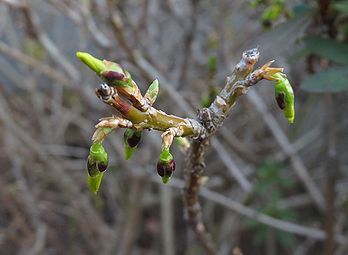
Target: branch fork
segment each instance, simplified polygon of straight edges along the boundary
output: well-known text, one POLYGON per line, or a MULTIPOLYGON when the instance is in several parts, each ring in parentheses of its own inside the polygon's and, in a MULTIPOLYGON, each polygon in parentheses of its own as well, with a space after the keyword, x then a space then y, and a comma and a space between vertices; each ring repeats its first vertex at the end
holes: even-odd
MULTIPOLYGON (((170 150, 174 138, 179 138, 179 144, 183 145, 183 150, 187 151, 189 147, 186 167, 184 172, 185 184, 183 199, 185 207, 185 215, 195 234, 207 254, 217 254, 206 232, 202 217, 201 208, 198 197, 203 178, 203 173, 205 165, 204 156, 209 143, 209 139, 222 125, 239 97, 247 93, 248 89, 264 79, 273 81, 277 84, 285 84, 287 80, 282 72, 283 68, 271 67, 272 61, 253 71, 259 57, 259 52, 257 48, 243 52, 241 59, 234 69, 231 75, 227 78, 225 87, 221 91, 209 107, 199 110, 197 119, 185 118, 168 114, 152 106, 156 99, 159 92, 159 84, 157 80, 153 81, 143 98, 136 83, 132 80, 131 75, 118 64, 106 60, 102 61, 86 53, 78 52, 77 56, 99 76, 105 83, 95 90, 97 97, 117 110, 119 115, 101 119, 92 138, 93 143, 101 144, 106 137, 116 128, 127 128, 124 135, 126 160, 130 158, 141 139, 141 132, 146 129, 154 129, 162 132, 162 148, 157 165, 157 172, 162 179, 163 183, 167 183, 175 170, 175 162, 170 150), (191 143, 187 142, 186 137, 192 138, 191 143)), ((292 93, 287 86, 279 86, 278 93, 292 93)), ((293 102, 289 107, 293 109, 293 102)), ((280 100, 277 98, 278 106, 280 100)), ((286 98, 283 94, 281 98, 286 98)))

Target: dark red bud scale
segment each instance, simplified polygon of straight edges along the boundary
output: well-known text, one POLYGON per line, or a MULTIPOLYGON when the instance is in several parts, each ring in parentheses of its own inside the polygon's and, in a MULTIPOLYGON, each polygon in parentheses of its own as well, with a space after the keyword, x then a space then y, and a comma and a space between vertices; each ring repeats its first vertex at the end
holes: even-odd
POLYGON ((101 163, 97 163, 98 170, 101 172, 103 172, 107 169, 107 165, 103 164, 105 163, 99 162, 101 163))
POLYGON ((133 148, 137 146, 140 142, 141 138, 142 137, 138 135, 137 136, 135 132, 134 135, 127 139, 127 142, 129 146, 133 148))
POLYGON ((102 76, 106 79, 111 82, 117 80, 122 80, 125 76, 124 74, 114 71, 107 71, 103 73, 102 72, 102 76))
POLYGON ((286 106, 285 98, 285 94, 284 92, 280 92, 276 97, 277 105, 278 103, 279 108, 283 110, 286 106))
POLYGON ((170 162, 159 161, 157 164, 157 173, 162 177, 169 176, 173 175, 172 174, 175 170, 175 161, 173 160, 168 161, 170 162))

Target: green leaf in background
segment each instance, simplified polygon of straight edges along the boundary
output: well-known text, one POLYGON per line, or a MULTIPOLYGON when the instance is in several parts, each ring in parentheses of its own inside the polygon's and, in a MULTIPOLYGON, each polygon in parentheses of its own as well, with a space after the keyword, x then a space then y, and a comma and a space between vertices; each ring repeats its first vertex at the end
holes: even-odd
POLYGON ((339 12, 344 14, 348 15, 348 1, 340 1, 342 2, 335 3, 333 4, 333 8, 339 12))
POLYGON ((321 71, 309 76, 305 79, 301 85, 301 88, 307 91, 314 92, 338 92, 343 91, 348 89, 348 66, 342 68, 334 68, 328 69, 321 71))
POLYGON ((304 39, 305 44, 306 48, 310 50, 310 52, 333 61, 334 62, 342 64, 348 64, 348 44, 341 43, 331 39, 322 38, 317 36, 311 36, 304 39))

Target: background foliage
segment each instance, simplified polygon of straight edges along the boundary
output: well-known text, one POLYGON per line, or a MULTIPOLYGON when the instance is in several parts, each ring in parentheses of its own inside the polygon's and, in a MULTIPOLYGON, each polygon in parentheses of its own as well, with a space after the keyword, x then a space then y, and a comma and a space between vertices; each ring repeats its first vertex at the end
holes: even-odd
POLYGON ((207 159, 206 174, 208 178, 202 191, 203 215, 213 239, 219 247, 219 254, 233 254, 237 246, 246 254, 347 254, 348 176, 347 94, 348 84, 348 1, 299 1, 266 0, 244 1, 175 0, 113 1, 99 0, 41 1, 0 0, 0 123, 2 134, 0 138, 0 254, 201 254, 201 249, 185 224, 181 198, 183 155, 174 149, 177 166, 174 179, 165 187, 157 176, 155 166, 160 149, 160 139, 156 131, 147 132, 142 143, 131 161, 124 161, 122 133, 117 133, 105 142, 111 161, 98 197, 88 191, 86 180, 86 162, 91 135, 99 117, 113 114, 112 109, 102 104, 94 95, 94 88, 100 81, 75 58, 75 50, 89 51, 99 57, 120 62, 130 71, 143 92, 154 78, 159 78, 161 91, 155 107, 180 116, 194 116, 196 109, 210 103, 244 50, 259 45, 261 54, 260 64, 274 58, 277 66, 284 66, 295 91, 297 116, 293 125, 288 125, 273 99, 273 88, 266 84, 256 87, 240 100, 225 125, 212 141, 212 146, 207 159), (117 32, 111 22, 120 22, 122 30, 117 32), (308 191, 312 182, 314 190, 308 191))

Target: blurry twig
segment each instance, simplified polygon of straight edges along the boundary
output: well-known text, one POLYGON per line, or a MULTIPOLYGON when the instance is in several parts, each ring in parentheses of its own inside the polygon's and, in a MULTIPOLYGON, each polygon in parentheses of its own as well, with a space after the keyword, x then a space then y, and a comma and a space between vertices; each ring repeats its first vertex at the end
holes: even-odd
POLYGON ((175 216, 174 218, 173 207, 172 190, 169 186, 162 185, 162 186, 158 188, 162 191, 160 195, 161 199, 161 225, 163 237, 164 255, 174 255, 175 253, 175 231, 174 222, 175 216))
POLYGON ((73 86, 73 83, 63 74, 50 67, 50 66, 39 61, 23 53, 16 49, 10 47, 6 44, 5 43, 0 41, 0 51, 1 53, 10 57, 21 63, 26 65, 35 70, 44 74, 50 78, 56 81, 60 84, 62 84, 69 87, 73 86))
POLYGON ((129 204, 127 216, 127 220, 125 221, 125 225, 122 236, 121 244, 118 248, 117 254, 124 255, 132 254, 132 250, 134 247, 134 243, 136 240, 136 236, 137 232, 136 229, 139 223, 140 217, 140 212, 139 208, 141 204, 142 196, 144 187, 146 182, 145 181, 144 176, 133 176, 130 190, 129 199, 128 198, 129 204))
POLYGON ((272 114, 269 113, 263 99, 261 98, 255 90, 249 92, 247 97, 251 103, 255 106, 255 108, 261 115, 267 126, 268 126, 279 145, 283 151, 290 159, 295 172, 303 183, 309 192, 316 204, 319 209, 322 210, 325 208, 325 201, 322 194, 313 180, 310 175, 302 160, 296 153, 294 149, 278 123, 272 114))
MULTIPOLYGON (((316 228, 306 227, 301 225, 286 221, 277 219, 267 215, 259 212, 227 197, 204 187, 202 187, 200 195, 205 198, 211 201, 219 204, 224 207, 228 208, 243 216, 253 219, 268 226, 291 233, 298 235, 305 236, 317 240, 325 240, 327 234, 322 230, 316 228)), ((184 181, 173 177, 169 185, 181 189, 184 187, 184 181)), ((344 236, 336 233, 335 237, 335 241, 340 244, 345 244, 346 240, 344 236)), ((158 179, 152 178, 153 181, 159 183, 158 179)))
POLYGON ((16 2, 7 0, 1 0, 5 3, 13 7, 20 9, 24 14, 27 22, 30 27, 31 32, 33 36, 37 37, 37 39, 40 43, 45 49, 55 62, 57 62, 62 68, 70 77, 75 82, 79 80, 79 72, 69 60, 60 51, 53 41, 49 38, 45 32, 43 32, 39 25, 39 19, 32 11, 31 3, 26 0, 20 2, 16 2))

